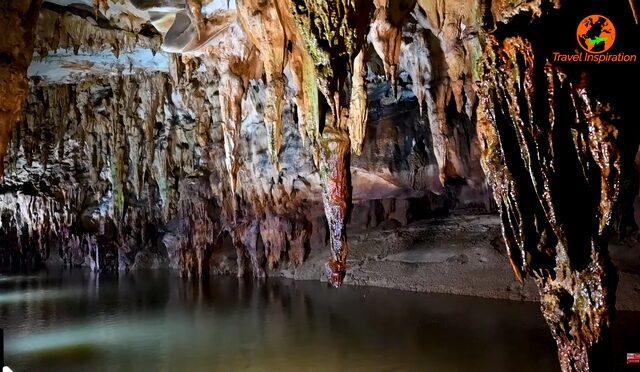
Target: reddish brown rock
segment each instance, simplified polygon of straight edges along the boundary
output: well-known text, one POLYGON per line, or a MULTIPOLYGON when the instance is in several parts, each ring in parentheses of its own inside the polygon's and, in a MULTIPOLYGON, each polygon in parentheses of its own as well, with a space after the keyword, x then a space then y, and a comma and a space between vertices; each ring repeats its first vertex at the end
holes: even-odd
POLYGON ((323 188, 323 200, 329 231, 331 257, 325 268, 330 283, 337 287, 341 285, 346 273, 347 263, 348 245, 346 235, 346 224, 347 212, 351 202, 351 193, 348 175, 350 141, 346 133, 337 129, 327 128, 323 133, 321 145, 320 175, 323 188))
POLYGON ((2 165, 12 131, 17 121, 21 118, 23 105, 28 93, 28 88, 26 76, 28 66, 31 62, 33 51, 34 32, 42 0, 18 0, 14 1, 7 1, 0 3, 0 32, 3 36, 0 41, 0 56, 2 56, 0 64, 0 176, 5 172, 2 165))

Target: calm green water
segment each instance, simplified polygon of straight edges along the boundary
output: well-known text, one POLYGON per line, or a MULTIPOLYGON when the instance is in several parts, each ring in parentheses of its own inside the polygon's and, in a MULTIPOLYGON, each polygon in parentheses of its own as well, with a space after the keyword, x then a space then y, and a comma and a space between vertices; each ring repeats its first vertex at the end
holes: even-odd
POLYGON ((373 288, 345 287, 336 290, 318 282, 297 282, 272 279, 261 285, 232 278, 215 278, 202 282, 182 279, 172 272, 143 273, 115 276, 96 275, 79 270, 53 275, 0 277, 0 327, 5 329, 6 362, 15 371, 513 371, 558 371, 554 345, 536 304, 489 300, 467 297, 424 294, 373 288))

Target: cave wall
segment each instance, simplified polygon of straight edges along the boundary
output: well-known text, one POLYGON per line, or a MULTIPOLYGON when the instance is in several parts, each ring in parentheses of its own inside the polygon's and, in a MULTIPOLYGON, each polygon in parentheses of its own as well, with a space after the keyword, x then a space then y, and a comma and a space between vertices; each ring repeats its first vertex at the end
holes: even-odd
MULTIPOLYGON (((533 276, 540 289, 544 314, 558 343, 561 366, 565 371, 588 370, 596 361, 597 350, 605 341, 616 282, 605 248, 613 220, 621 233, 637 230, 630 201, 636 197, 638 187, 633 168, 639 140, 629 123, 637 122, 636 99, 617 86, 621 80, 637 86, 638 65, 626 65, 607 74, 599 64, 569 69, 549 58, 553 48, 575 49, 575 17, 586 12, 574 2, 535 0, 518 2, 462 0, 440 1, 294 0, 240 1, 224 5, 210 0, 83 0, 77 5, 64 0, 49 1, 33 26, 40 1, 22 1, 18 7, 6 6, 10 19, 20 19, 1 48, 3 68, 0 113, 0 157, 6 152, 4 178, 0 186, 1 264, 23 269, 47 262, 89 266, 96 271, 170 266, 192 276, 214 271, 264 276, 280 263, 300 264, 309 250, 330 246, 325 273, 334 287, 341 284, 347 268, 348 229, 366 228, 391 219, 403 223, 461 207, 481 205, 490 210, 486 177, 500 212, 508 256, 517 279, 533 276), (24 76, 34 46, 36 61, 29 66, 29 93, 24 76), (627 204, 618 212, 618 197, 627 204)), ((591 9, 613 15, 624 34, 637 35, 638 14, 633 0, 626 5, 589 3, 591 9)), ((637 37, 617 44, 638 51, 637 37)))
MULTIPOLYGON (((304 147, 296 121, 296 107, 289 98, 283 113, 283 144, 277 170, 269 155, 264 119, 265 87, 261 80, 251 82, 242 103, 242 120, 237 194, 232 193, 227 175, 217 75, 205 69, 201 61, 173 58, 171 73, 157 72, 108 77, 90 77, 76 84, 57 84, 45 80, 32 81, 23 118, 12 134, 0 202, 2 213, 2 265, 25 268, 45 264, 85 265, 97 270, 134 269, 172 267, 194 275, 206 272, 251 272, 260 276, 283 261, 299 265, 310 248, 324 249, 327 230, 322 208, 319 176, 308 147, 304 147)), ((462 184, 452 184, 445 190, 440 182, 428 124, 410 90, 410 80, 407 76, 400 88, 405 97, 393 105, 381 104, 389 87, 374 78, 370 83, 372 106, 363 154, 353 157, 351 172, 354 200, 349 228, 362 229, 393 219, 403 224, 457 208, 488 207, 488 192, 462 184), (417 201, 428 208, 411 209, 410 201, 417 201)), ((472 133, 460 128, 459 147, 468 154, 472 133)))

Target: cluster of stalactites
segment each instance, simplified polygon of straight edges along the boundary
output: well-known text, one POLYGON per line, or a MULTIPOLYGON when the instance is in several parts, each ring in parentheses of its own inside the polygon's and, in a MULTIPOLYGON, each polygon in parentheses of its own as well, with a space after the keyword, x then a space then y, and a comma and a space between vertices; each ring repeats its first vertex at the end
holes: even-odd
POLYGON ((341 285, 346 272, 346 258, 348 250, 345 227, 348 209, 351 204, 351 186, 349 182, 349 154, 351 149, 355 154, 360 153, 364 139, 367 119, 367 91, 365 82, 366 68, 365 54, 366 40, 374 8, 373 2, 369 0, 328 2, 322 1, 293 1, 290 8, 297 27, 301 43, 315 69, 305 73, 316 78, 317 88, 322 94, 329 109, 318 113, 324 122, 323 129, 316 140, 319 168, 325 213, 328 222, 331 251, 331 257, 325 268, 328 279, 335 286, 341 285))
MULTIPOLYGON (((366 67, 364 50, 370 19, 374 6, 370 0, 343 3, 313 2, 300 3, 286 0, 274 0, 263 2, 247 0, 238 2, 237 20, 222 28, 216 36, 206 42, 204 54, 220 75, 219 89, 226 164, 232 191, 237 193, 237 174, 240 170, 239 139, 242 122, 242 101, 249 80, 259 78, 263 71, 266 78, 267 96, 263 116, 267 130, 269 156, 276 167, 282 141, 282 115, 286 85, 285 69, 289 70, 295 90, 300 132, 304 140, 311 149, 316 165, 321 168, 329 167, 342 173, 331 177, 321 177, 325 196, 325 207, 327 211, 339 210, 339 214, 331 212, 332 244, 337 263, 344 269, 346 257, 346 239, 344 229, 347 208, 350 203, 350 187, 347 183, 349 147, 356 153, 360 153, 364 139, 367 119, 366 67), (329 108, 328 112, 320 113, 320 90, 329 108), (321 116, 324 121, 325 133, 338 132, 336 136, 320 134, 321 116), (258 58, 264 70, 255 70, 258 58), (339 145, 329 144, 339 137, 339 145), (319 25, 319 29, 314 31, 312 24, 319 25), (325 50, 319 45, 329 45, 325 50), (340 19, 337 23, 328 19, 340 19)), ((256 228, 252 223, 238 230, 238 244, 252 247, 256 228)), ((399 52, 398 34, 399 21, 394 21, 395 33, 389 46, 394 62, 399 52)), ((200 26, 198 5, 190 1, 189 8, 195 23, 200 26)), ((260 257, 250 254, 255 271, 259 265, 260 257)))
POLYGON ((272 0, 261 2, 254 0, 242 0, 237 3, 239 18, 252 43, 257 47, 263 64, 266 78, 267 90, 266 94, 267 100, 264 110, 264 121, 267 129, 268 141, 268 152, 276 167, 278 163, 278 156, 282 142, 282 113, 284 104, 285 88, 285 82, 284 69, 288 59, 287 45, 289 41, 285 24, 285 19, 281 14, 287 10, 282 8, 283 1, 272 0))
POLYGON ((399 69, 402 39, 402 29, 407 18, 415 6, 417 0, 402 0, 398 1, 380 0, 375 0, 374 3, 376 8, 368 37, 376 52, 382 60, 386 78, 390 81, 394 98, 397 98, 397 76, 399 69))
POLYGON ((519 37, 512 37, 501 40, 488 36, 483 65, 483 82, 479 91, 481 99, 478 111, 478 130, 483 153, 483 166, 493 189, 502 219, 504 236, 512 266, 520 281, 526 273, 535 276, 540 292, 543 313, 557 343, 562 371, 589 371, 590 349, 601 340, 608 323, 615 282, 603 243, 605 231, 610 222, 619 189, 621 163, 617 143, 616 115, 612 115, 613 107, 591 98, 591 85, 584 75, 570 76, 552 64, 538 65, 530 41, 519 37), (547 106, 542 115, 533 107, 547 106), (536 99, 538 90, 548 93, 536 99))
POLYGON ((117 58, 122 51, 131 52, 138 48, 147 49, 155 53, 161 49, 162 39, 159 35, 147 36, 124 30, 107 27, 102 27, 96 23, 88 21, 81 16, 68 12, 60 13, 47 9, 41 9, 36 33, 35 50, 41 57, 46 57, 50 51, 55 51, 60 48, 73 50, 76 54, 82 51, 90 53, 101 52, 110 48, 117 58))
MULTIPOLYGON (((364 142, 367 118, 366 59, 367 37, 383 61, 386 76, 391 82, 393 96, 397 96, 397 76, 402 43, 402 28, 415 4, 415 0, 392 2, 383 0, 346 2, 275 0, 260 2, 253 0, 238 1, 236 10, 221 11, 204 17, 201 0, 189 0, 172 21, 175 27, 162 27, 158 29, 164 38, 163 48, 183 54, 181 60, 201 59, 208 70, 215 70, 219 76, 218 95, 224 139, 225 165, 231 192, 236 195, 238 175, 242 168, 240 134, 243 121, 242 104, 250 80, 265 76, 266 102, 261 113, 267 130, 269 155, 276 168, 282 140, 282 115, 287 88, 293 87, 301 136, 310 149, 318 169, 334 168, 349 173, 349 153, 360 154, 364 142), (340 145, 332 145, 338 137, 340 145), (321 113, 321 107, 329 108, 321 113)), ((463 100, 467 110, 476 103, 472 91, 466 91, 470 71, 462 69, 469 64, 468 34, 473 30, 468 16, 460 8, 453 11, 443 3, 425 7, 426 18, 435 19, 432 31, 442 39, 448 70, 437 77, 447 75, 447 80, 433 82, 419 69, 433 70, 428 60, 417 61, 417 69, 409 70, 414 81, 413 87, 421 105, 426 100, 430 110, 429 117, 443 184, 447 169, 455 169, 457 176, 465 175, 453 145, 448 145, 447 119, 444 114, 447 98, 453 94, 460 110, 463 100), (441 86, 433 95, 428 87, 434 84, 441 86)), ((155 38, 126 41, 116 40, 105 30, 92 25, 97 30, 89 30, 102 36, 91 42, 110 45, 116 51, 125 46, 146 43, 153 49, 157 46, 155 38)), ((350 206, 350 186, 330 182, 331 177, 321 177, 325 195, 341 195, 340 205, 350 206), (344 187, 346 192, 334 192, 344 187)), ((47 38, 42 50, 54 47, 77 47, 69 32, 58 32, 47 38)), ((343 229, 335 222, 336 229, 342 237, 332 243, 333 251, 342 252, 338 247, 346 244, 343 229)), ((334 198, 324 198, 328 210, 343 209, 334 198)), ((428 49, 425 40, 418 38, 416 56, 428 49)), ((175 72, 176 57, 172 57, 172 75, 175 81, 180 74, 175 72)), ((183 67, 191 74, 192 64, 187 62, 183 67)), ((68 23, 75 20, 69 13, 64 20, 68 23)), ((348 182, 347 176, 333 179, 348 182)))
MULTIPOLYGON (((272 0, 258 4, 254 1, 243 1, 238 4, 239 17, 245 31, 258 50, 265 69, 268 94, 264 117, 269 139, 269 153, 275 162, 281 143, 281 130, 282 90, 284 86, 284 69, 288 67, 295 86, 300 128, 304 140, 308 142, 320 172, 327 218, 330 222, 334 262, 329 265, 339 269, 328 272, 343 271, 346 254, 346 238, 342 226, 350 200, 350 187, 347 176, 330 177, 322 172, 332 168, 349 173, 349 153, 360 154, 364 143, 368 111, 367 107, 366 68, 365 51, 368 39, 383 61, 386 77, 390 80, 394 97, 397 96, 397 81, 402 45, 402 28, 417 3, 413 0, 391 2, 382 0, 346 2, 272 0), (321 107, 329 107, 321 113, 321 107)), ((464 7, 438 2, 438 4, 423 4, 425 22, 437 36, 443 49, 437 57, 441 61, 433 67, 429 57, 417 59, 414 68, 409 70, 414 82, 413 86, 421 106, 426 99, 429 110, 429 120, 442 185, 449 178, 468 176, 470 171, 464 165, 454 141, 445 112, 450 96, 454 97, 458 111, 464 110, 468 118, 472 118, 475 101, 470 66, 479 46, 475 31, 475 19, 464 7)), ((429 51, 425 35, 419 35, 414 46, 416 58, 429 51)), ((332 277, 339 278, 342 274, 333 273, 332 277)), ((334 285, 342 280, 336 279, 334 285)))
MULTIPOLYGON (((128 268, 135 264, 136 254, 154 244, 147 226, 163 224, 175 215, 177 194, 171 181, 171 175, 181 176, 194 170, 193 146, 185 146, 194 142, 184 125, 174 125, 175 114, 168 89, 166 73, 156 73, 147 75, 87 79, 78 85, 32 84, 25 111, 25 118, 14 131, 4 186, 15 189, 19 196, 23 187, 34 195, 32 204, 40 209, 41 204, 55 206, 48 215, 49 225, 28 221, 27 228, 41 231, 42 241, 46 248, 39 251, 55 253, 61 252, 63 260, 70 265, 85 264, 86 252, 95 251, 89 263, 95 270, 128 268), (34 186, 29 186, 35 178, 39 180, 34 186), (60 250, 54 245, 62 241, 60 250)), ((19 221, 43 220, 38 213, 31 212, 13 224, 21 228, 19 221)), ((41 255, 42 260, 49 255, 41 255)))
POLYGON ((203 21, 197 0, 189 3, 189 12, 197 26, 198 34, 206 33, 206 37, 198 36, 198 42, 190 42, 191 47, 183 55, 203 56, 209 68, 215 69, 220 76, 220 96, 228 173, 232 190, 236 190, 237 175, 241 163, 238 146, 240 129, 242 122, 241 103, 250 80, 259 78, 264 74, 266 78, 266 103, 261 113, 267 130, 269 155, 274 165, 278 168, 278 158, 282 143, 282 115, 285 103, 286 88, 288 84, 285 71, 288 70, 295 86, 295 98, 298 106, 299 126, 302 139, 310 144, 314 158, 318 159, 317 139, 319 124, 318 95, 313 63, 306 50, 302 47, 298 31, 290 14, 288 0, 277 0, 258 2, 249 0, 237 2, 237 14, 222 13, 203 21))
POLYGON ((203 275, 213 269, 220 269, 221 263, 211 258, 225 246, 223 235, 228 234, 235 249, 237 274, 240 278, 251 272, 255 278, 265 278, 269 272, 276 269, 286 262, 295 266, 303 263, 310 237, 310 223, 303 214, 293 211, 280 210, 282 206, 278 204, 281 200, 270 200, 268 205, 258 199, 255 193, 251 205, 239 211, 224 211, 228 206, 222 206, 223 211, 218 216, 213 210, 216 206, 215 199, 203 198, 185 199, 180 208, 181 220, 178 267, 185 275, 203 275), (242 213, 240 218, 231 219, 228 213, 242 213))

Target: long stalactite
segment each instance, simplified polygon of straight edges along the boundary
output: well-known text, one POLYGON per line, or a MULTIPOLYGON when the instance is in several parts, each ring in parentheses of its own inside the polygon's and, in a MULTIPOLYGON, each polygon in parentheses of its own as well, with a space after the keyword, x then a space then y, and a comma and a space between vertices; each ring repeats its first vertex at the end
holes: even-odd
POLYGON ((238 1, 238 12, 244 28, 248 33, 254 45, 258 48, 265 72, 267 87, 267 102, 264 111, 264 118, 268 136, 269 153, 272 161, 277 164, 278 156, 282 143, 282 114, 284 102, 285 86, 284 68, 287 61, 287 49, 288 39, 279 8, 276 0, 269 1, 264 3, 253 0, 238 1))
POLYGON ((322 118, 319 144, 321 180, 325 213, 328 223, 332 257, 325 267, 331 285, 340 286, 346 273, 346 259, 348 248, 346 233, 347 211, 351 204, 351 186, 349 180, 349 150, 354 142, 358 150, 364 136, 361 128, 366 127, 366 90, 362 76, 364 72, 364 63, 362 55, 374 6, 370 0, 329 2, 321 1, 300 1, 294 0, 290 7, 299 30, 303 44, 315 66, 315 73, 318 84, 318 88, 326 100, 323 106, 328 108, 320 112, 322 118))
POLYGON ((533 276, 539 288, 543 314, 558 345, 558 352, 563 371, 589 371, 600 363, 598 352, 606 341, 610 313, 614 307, 616 275, 608 258, 606 236, 619 190, 620 172, 620 155, 617 147, 619 122, 611 106, 595 98, 587 74, 568 74, 563 68, 538 59, 531 41, 517 36, 500 39, 489 35, 486 42, 483 66, 483 81, 479 91, 481 101, 478 110, 478 130, 482 147, 483 166, 493 189, 500 213, 510 261, 517 277, 533 276))

